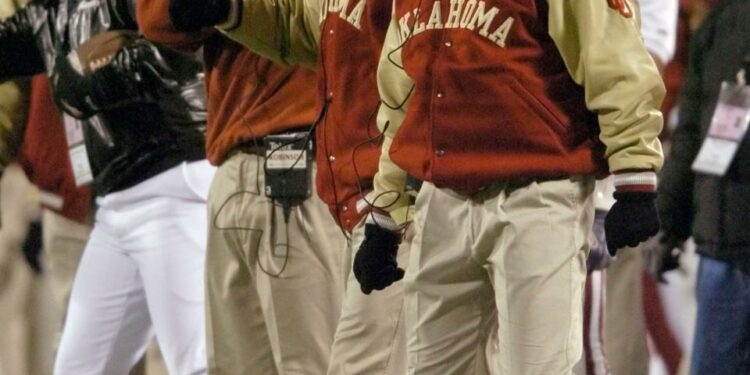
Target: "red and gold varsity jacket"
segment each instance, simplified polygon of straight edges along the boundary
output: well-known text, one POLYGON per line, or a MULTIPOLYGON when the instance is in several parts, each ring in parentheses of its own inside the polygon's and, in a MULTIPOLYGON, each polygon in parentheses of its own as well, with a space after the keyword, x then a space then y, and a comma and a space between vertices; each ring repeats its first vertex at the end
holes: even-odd
POLYGON ((318 87, 318 111, 322 116, 316 130, 318 170, 316 180, 318 194, 344 229, 351 231, 366 213, 367 206, 363 198, 372 188, 372 179, 376 171, 381 148, 381 137, 375 121, 380 100, 377 88, 376 75, 380 52, 391 15, 391 1, 367 0, 344 0, 276 1, 255 0, 235 3, 234 9, 242 12, 239 24, 226 30, 227 34, 256 52, 279 62, 317 67, 318 87))
MULTIPOLYGON (((382 52, 379 70, 379 85, 383 101, 377 122, 386 135, 373 195, 403 191, 406 173, 467 195, 495 182, 517 178, 562 177, 573 175, 604 175, 609 172, 646 171, 646 176, 628 174, 626 179, 655 181, 655 171, 662 166, 662 150, 657 137, 663 124, 659 108, 664 95, 664 88, 656 67, 641 41, 637 18, 637 8, 626 0, 400 0, 395 2, 394 13, 382 52)), ((395 220, 402 221, 405 201, 388 206, 395 220)))

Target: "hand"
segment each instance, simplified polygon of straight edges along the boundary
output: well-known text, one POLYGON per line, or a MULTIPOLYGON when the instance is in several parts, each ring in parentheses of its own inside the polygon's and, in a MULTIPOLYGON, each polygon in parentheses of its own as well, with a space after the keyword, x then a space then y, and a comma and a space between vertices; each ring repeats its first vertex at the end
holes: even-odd
POLYGON ((645 242, 641 247, 644 255, 644 259, 646 270, 654 279, 661 283, 666 283, 664 276, 665 273, 680 268, 679 258, 684 251, 684 241, 678 240, 675 236, 665 235, 662 231, 658 235, 645 242))
POLYGON ((172 23, 178 31, 189 32, 196 32, 201 30, 206 27, 210 27, 218 25, 226 21, 230 14, 231 0, 205 0, 201 1, 193 0, 171 0, 169 4, 169 14, 172 23))
POLYGON ((610 210, 605 220, 605 229, 607 245, 610 254, 614 256, 619 249, 626 246, 633 247, 657 234, 659 230, 659 221, 655 203, 656 193, 639 191, 614 192, 615 203, 610 210))
POLYGON ((356 278, 360 284, 362 292, 369 295, 374 290, 381 290, 402 279, 404 275, 404 270, 398 267, 396 259, 401 236, 399 232, 392 231, 379 226, 375 224, 366 224, 365 229, 365 238, 361 245, 355 257, 354 261, 353 270, 356 278))

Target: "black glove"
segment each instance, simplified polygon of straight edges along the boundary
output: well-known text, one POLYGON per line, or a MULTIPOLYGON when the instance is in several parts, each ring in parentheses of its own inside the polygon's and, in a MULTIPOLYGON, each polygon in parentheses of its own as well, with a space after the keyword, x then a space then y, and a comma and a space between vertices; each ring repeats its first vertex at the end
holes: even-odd
POLYGON ((605 229, 608 251, 614 256, 619 249, 626 246, 633 247, 657 234, 659 230, 659 221, 655 204, 656 192, 637 192, 629 191, 627 192, 615 192, 613 196, 616 200, 605 220, 605 229))
POLYGON ((398 267, 396 259, 399 245, 401 241, 401 237, 400 233, 385 229, 375 224, 366 224, 365 229, 365 238, 360 247, 355 257, 354 261, 353 270, 356 278, 360 284, 362 292, 369 295, 374 290, 381 290, 402 279, 404 275, 404 270, 398 267))
POLYGON ((668 235, 661 232, 656 236, 649 240, 641 247, 644 254, 644 260, 647 272, 655 279, 659 282, 666 283, 664 276, 665 273, 680 268, 679 258, 684 251, 684 241, 679 239, 675 236, 668 235))
POLYGON ((230 0, 205 0, 201 1, 193 0, 171 0, 169 4, 169 13, 171 21, 174 26, 178 31, 189 32, 196 32, 201 30, 206 27, 214 26, 226 21, 229 16, 231 4, 230 0))

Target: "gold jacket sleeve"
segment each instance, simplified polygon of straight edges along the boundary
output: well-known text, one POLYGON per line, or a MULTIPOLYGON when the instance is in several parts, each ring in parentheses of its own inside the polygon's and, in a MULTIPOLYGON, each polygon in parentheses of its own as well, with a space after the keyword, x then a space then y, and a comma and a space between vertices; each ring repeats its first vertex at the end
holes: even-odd
MULTIPOLYGON (((5 168, 14 157, 22 140, 26 122, 29 84, 28 79, 21 79, 14 81, 10 81, 0 84, 0 176, 5 168)), ((11 16, 27 2, 25 1, 9 1, 0 1, 0 20, 4 19, 11 16)))
POLYGON ((14 157, 22 140, 26 122, 28 85, 26 80, 18 80, 0 84, 0 175, 14 157))
POLYGON ((371 203, 390 212, 391 216, 397 224, 402 224, 409 220, 409 200, 405 191, 406 173, 391 160, 389 153, 393 137, 403 121, 411 92, 415 86, 402 67, 401 50, 402 42, 397 21, 392 17, 385 39, 378 68, 377 77, 381 99, 381 103, 377 117, 377 124, 384 136, 378 171, 374 178, 374 189, 370 197, 371 203))
POLYGON ((549 0, 549 33, 558 48, 573 79, 584 87, 587 107, 598 115, 601 132, 600 138, 605 145, 610 171, 614 172, 632 169, 658 171, 664 163, 661 144, 658 139, 663 123, 660 107, 665 93, 665 89, 655 64, 643 45, 637 19, 639 8, 628 0, 622 0, 624 8, 619 10, 611 8, 607 0, 549 0))
POLYGON ((324 15, 324 6, 328 4, 326 0, 233 0, 232 12, 237 12, 238 23, 227 28, 220 28, 227 36, 244 45, 258 54, 275 62, 289 65, 296 64, 302 65, 311 69, 315 68, 320 37, 320 24, 324 15))

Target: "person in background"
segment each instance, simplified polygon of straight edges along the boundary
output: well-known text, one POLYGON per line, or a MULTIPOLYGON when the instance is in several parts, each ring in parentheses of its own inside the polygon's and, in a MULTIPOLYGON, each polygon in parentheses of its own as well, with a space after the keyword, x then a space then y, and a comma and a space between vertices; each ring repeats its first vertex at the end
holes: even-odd
POLYGON ((750 199, 750 150, 746 134, 750 109, 747 85, 750 66, 750 2, 738 0, 719 0, 692 38, 687 75, 682 90, 678 124, 672 136, 672 147, 662 175, 658 206, 663 225, 661 234, 654 250, 660 254, 661 262, 657 269, 659 274, 678 268, 680 251, 686 239, 693 236, 700 259, 696 291, 698 309, 690 370, 690 374, 741 374, 750 372, 750 337, 747 325, 750 317, 750 283, 750 233, 746 220, 750 199), (721 130, 727 125, 741 132, 726 133, 721 130), (710 158, 715 154, 722 159, 710 158), (723 145, 715 148, 717 142, 723 145))
MULTIPOLYGON (((38 220, 39 206, 39 193, 28 181, 20 167, 12 163, 17 156, 22 143, 29 103, 30 80, 25 78, 0 83, 0 177, 0 251, 0 332, 4 332, 0 338, 0 375, 30 374, 45 374, 49 372, 52 345, 40 340, 46 333, 46 306, 38 304, 45 295, 42 281, 23 258, 21 251, 33 220, 38 220)), ((0 2, 0 21, 12 16, 26 1, 4 0, 0 2)))
MULTIPOLYGON (((44 357, 52 352, 39 353, 45 347, 34 340, 40 335, 33 329, 40 326, 36 312, 32 311, 40 284, 22 257, 21 249, 29 229, 29 224, 38 212, 38 192, 24 177, 21 169, 11 163, 17 155, 22 141, 28 107, 29 79, 18 79, 0 83, 0 177, 0 248, 0 331, 4 333, 0 339, 0 375, 28 374, 38 371, 44 371, 45 364, 49 365, 49 361, 44 361, 44 357)), ((0 20, 6 19, 23 6, 21 1, 0 1, 0 20)))
POLYGON ((170 373, 206 373, 203 295, 205 232, 194 230, 206 225, 205 199, 214 170, 204 159, 205 121, 202 64, 192 56, 178 54, 149 42, 138 35, 134 12, 135 4, 128 1, 106 1, 95 3, 62 0, 58 2, 32 1, 0 24, 0 81, 13 77, 47 73, 51 78, 52 90, 56 103, 65 112, 66 138, 77 184, 91 183, 97 198, 98 209, 93 230, 76 275, 63 333, 55 363, 54 374, 125 374, 144 353, 155 331, 170 373))
POLYGON ((45 276, 33 268, 24 254, 24 250, 39 250, 38 246, 31 247, 33 241, 37 246, 40 238, 33 236, 32 224, 39 221, 41 211, 39 191, 27 179, 22 169, 13 162, 7 168, 0 182, 0 202, 2 206, 0 214, 3 218, 4 224, 0 231, 0 329, 3 333, 0 337, 0 374, 5 375, 30 374, 49 375, 51 370, 55 336, 57 332, 53 312, 54 306, 45 276))
MULTIPOLYGON (((647 338, 647 328, 652 322, 647 320, 644 311, 642 279, 643 262, 640 250, 620 251, 615 259, 610 259, 604 232, 604 218, 615 202, 613 195, 615 190, 613 177, 598 181, 594 199, 596 214, 593 233, 598 234, 591 256, 600 256, 598 260, 590 260, 586 291, 585 316, 586 374, 623 374, 646 375, 649 371, 649 350, 647 338)), ((640 28, 644 44, 661 74, 665 64, 672 60, 675 52, 678 9, 678 0, 639 0, 640 16, 640 28)))
MULTIPOLYGON (((695 289, 700 257, 695 252, 695 244, 689 240, 685 247, 685 252, 680 258, 680 271, 661 275, 656 267, 660 262, 660 256, 649 251, 650 246, 643 246, 647 277, 644 275, 644 306, 647 311, 647 323, 664 322, 653 327, 649 327, 649 335, 656 342, 652 347, 660 355, 654 360, 663 362, 669 373, 675 373, 674 368, 681 374, 687 374, 690 366, 690 355, 697 308, 696 304, 695 289)), ((679 117, 681 89, 686 75, 688 60, 688 43, 716 1, 712 0, 681 0, 678 21, 677 46, 674 59, 665 67, 664 76, 667 93, 662 109, 665 116, 665 127, 661 136, 667 151, 670 147, 672 134, 677 126, 679 117)))

